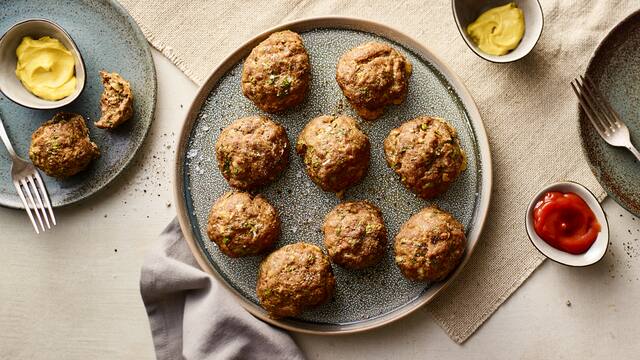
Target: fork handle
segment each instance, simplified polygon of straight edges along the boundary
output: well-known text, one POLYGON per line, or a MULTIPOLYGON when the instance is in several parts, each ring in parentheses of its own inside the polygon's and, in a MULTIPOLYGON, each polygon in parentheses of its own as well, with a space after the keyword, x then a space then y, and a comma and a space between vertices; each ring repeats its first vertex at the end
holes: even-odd
POLYGON ((10 155, 14 159, 18 157, 10 141, 7 133, 3 123, 2 118, 0 118, 0 137, 10 155))
POLYGON ((636 157, 639 162, 640 162, 640 151, 639 151, 632 145, 630 145, 627 147, 630 152, 636 157))

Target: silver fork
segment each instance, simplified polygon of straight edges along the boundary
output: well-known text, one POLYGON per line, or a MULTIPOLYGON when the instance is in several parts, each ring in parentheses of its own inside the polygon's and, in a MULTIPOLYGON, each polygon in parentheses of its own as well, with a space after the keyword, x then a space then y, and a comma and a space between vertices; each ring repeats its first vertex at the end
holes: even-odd
POLYGON ((600 91, 591 80, 589 77, 580 76, 580 80, 575 78, 571 85, 579 101, 581 107, 597 132, 607 143, 613 146, 627 148, 640 162, 640 153, 631 142, 628 128, 620 118, 600 91))
POLYGON ((39 173, 33 164, 20 158, 16 153, 12 146, 5 129, 1 117, 0 120, 0 137, 12 159, 12 165, 11 172, 13 183, 37 234, 41 233, 37 224, 39 224, 42 232, 46 231, 43 222, 43 217, 47 228, 51 229, 51 224, 56 225, 56 222, 46 188, 39 173), (32 213, 35 213, 38 223, 36 222, 32 213))

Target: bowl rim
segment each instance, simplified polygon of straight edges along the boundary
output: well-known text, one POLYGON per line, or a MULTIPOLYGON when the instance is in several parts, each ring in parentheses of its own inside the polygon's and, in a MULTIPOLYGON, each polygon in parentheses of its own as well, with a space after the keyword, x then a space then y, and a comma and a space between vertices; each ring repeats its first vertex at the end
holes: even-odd
MULTIPOLYGON (((83 56, 77 45, 71 35, 59 24, 51 20, 43 18, 31 18, 22 20, 14 24, 5 32, 0 37, 0 47, 1 47, 6 36, 17 27, 26 23, 33 22, 43 22, 57 29, 64 34, 72 45, 72 51, 78 56, 80 68, 81 68, 84 75, 83 81, 78 83, 76 89, 73 94, 59 100, 52 101, 44 99, 43 100, 48 101, 51 105, 35 106, 32 104, 27 104, 17 100, 0 88, 0 93, 1 93, 14 103, 29 109, 38 110, 54 110, 65 106, 76 100, 83 92, 86 84, 87 74, 83 56)), ((77 70, 74 71, 77 75, 77 70)))
POLYGON ((190 105, 178 135, 177 149, 174 160, 173 176, 174 200, 176 204, 177 216, 185 240, 201 269, 210 275, 238 301, 242 308, 259 319, 272 325, 294 332, 319 335, 338 335, 358 333, 387 325, 407 316, 421 308, 448 287, 457 275, 462 271, 478 244, 488 216, 493 183, 493 177, 490 147, 485 127, 474 99, 462 80, 442 59, 421 42, 391 26, 376 21, 350 16, 318 16, 299 19, 279 24, 262 31, 236 47, 216 65, 202 85, 190 105), (468 239, 473 239, 474 246, 466 249, 464 258, 452 274, 442 281, 434 284, 431 292, 421 294, 419 299, 399 307, 383 316, 355 326, 351 323, 340 325, 333 329, 304 328, 295 322, 286 322, 268 317, 262 308, 244 298, 213 269, 195 240, 194 229, 187 214, 187 205, 183 195, 186 185, 183 176, 183 163, 189 134, 195 121, 201 105, 217 82, 221 72, 227 72, 230 62, 242 61, 245 50, 256 45, 274 32, 289 29, 300 31, 324 26, 331 26, 373 32, 373 28, 381 35, 412 49, 429 55, 437 68, 446 73, 446 77, 456 89, 469 114, 470 122, 477 126, 478 140, 478 151, 484 163, 484 167, 480 175, 483 183, 481 191, 483 195, 476 210, 478 218, 476 225, 470 232, 468 239))
MULTIPOLYGON (((546 185, 533 196, 527 207, 525 214, 525 231, 532 245, 545 257, 557 263, 565 266, 578 268, 591 266, 601 261, 605 256, 609 246, 610 236, 610 229, 606 213, 600 202, 594 193, 585 186, 577 182, 568 180, 551 183, 546 185), (560 260, 546 253, 537 245, 537 241, 545 241, 541 239, 535 241, 533 237, 540 238, 536 233, 534 236, 535 231, 530 223, 530 218, 534 207, 540 197, 550 189, 560 185, 562 185, 583 190, 594 200, 597 205, 596 210, 589 206, 594 213, 601 213, 604 222, 602 225, 601 233, 605 237, 604 242, 604 248, 600 257, 596 260, 592 262, 585 262, 581 264, 570 264, 560 260)), ((573 254, 567 253, 569 256, 577 258, 581 257, 585 254, 573 254)))
POLYGON ((451 5, 453 16, 458 32, 469 49, 479 57, 492 63, 499 64, 508 64, 522 59, 531 53, 536 46, 540 39, 545 26, 544 13, 540 1, 541 0, 535 0, 539 8, 541 16, 541 22, 540 31, 537 32, 536 38, 531 48, 520 56, 505 60, 500 60, 501 57, 505 57, 507 54, 498 56, 490 55, 476 49, 470 42, 465 35, 461 26, 455 6, 456 0, 451 0, 451 5))

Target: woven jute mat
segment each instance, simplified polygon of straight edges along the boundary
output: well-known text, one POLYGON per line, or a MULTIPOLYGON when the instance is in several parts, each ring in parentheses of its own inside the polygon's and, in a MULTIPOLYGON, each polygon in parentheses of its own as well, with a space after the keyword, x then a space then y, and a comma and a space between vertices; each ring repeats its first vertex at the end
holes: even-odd
POLYGON ((356 16, 377 21, 396 28, 420 41, 443 59, 463 80, 477 102, 489 137, 494 169, 494 183, 490 213, 481 239, 471 259, 455 282, 426 308, 454 341, 462 343, 519 287, 544 259, 531 245, 524 230, 524 212, 530 197, 545 184, 559 180, 574 180, 585 185, 602 199, 604 192, 591 173, 582 153, 578 133, 576 100, 569 87, 569 80, 583 72, 594 49, 610 28, 639 6, 639 1, 600 1, 542 0, 546 28, 534 51, 521 61, 509 64, 493 64, 479 58, 469 50, 458 33, 452 14, 450 1, 385 1, 381 0, 321 1, 285 1, 158 0, 154 1, 119 0, 137 21, 151 44, 169 58, 193 81, 200 84, 225 56, 254 35, 278 24, 301 18, 328 15, 356 16))

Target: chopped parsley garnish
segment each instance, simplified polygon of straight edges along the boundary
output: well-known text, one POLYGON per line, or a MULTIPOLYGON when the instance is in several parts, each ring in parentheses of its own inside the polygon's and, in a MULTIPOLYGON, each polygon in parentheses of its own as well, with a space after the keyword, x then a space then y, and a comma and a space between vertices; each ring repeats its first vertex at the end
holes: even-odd
POLYGON ((374 225, 372 224, 367 224, 365 230, 365 234, 369 234, 373 232, 374 230, 374 225))
POLYGON ((281 82, 280 87, 284 89, 288 89, 291 85, 291 80, 288 76, 284 78, 283 79, 281 82))
POLYGON ((223 169, 223 173, 228 174, 230 170, 230 160, 231 159, 227 158, 224 160, 223 169))

